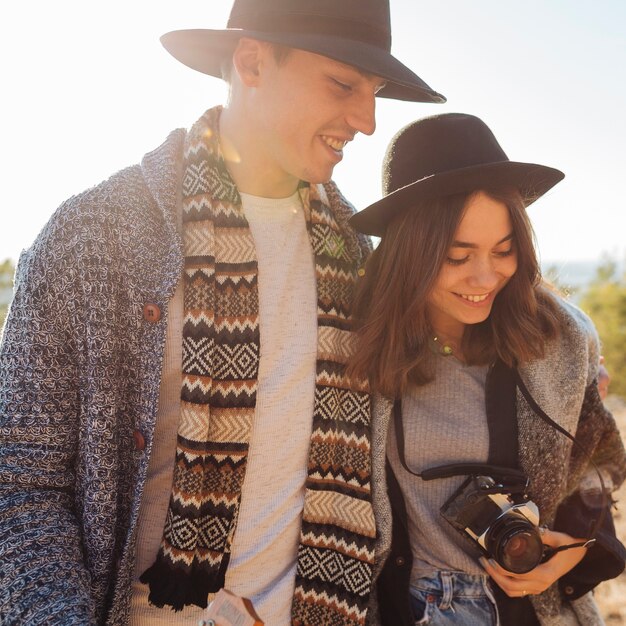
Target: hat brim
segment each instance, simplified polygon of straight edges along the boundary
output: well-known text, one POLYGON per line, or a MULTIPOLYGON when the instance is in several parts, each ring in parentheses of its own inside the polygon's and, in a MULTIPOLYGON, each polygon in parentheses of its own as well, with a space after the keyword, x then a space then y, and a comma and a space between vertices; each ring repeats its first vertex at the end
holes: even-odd
POLYGON ((242 36, 300 49, 323 55, 385 79, 388 84, 376 94, 381 97, 408 101, 438 103, 446 102, 446 98, 431 88, 411 70, 383 49, 358 41, 320 34, 276 33, 238 29, 211 30, 207 29, 187 29, 168 32, 159 39, 168 52, 179 61, 193 69, 206 74, 218 77, 222 76, 221 64, 234 50, 237 42, 242 36))
POLYGON ((521 194, 526 207, 543 195, 564 178, 564 173, 557 169, 536 164, 506 161, 492 163, 468 167, 429 176, 396 190, 352 216, 349 223, 358 231, 370 235, 383 236, 388 224, 400 213, 408 209, 418 201, 444 196, 503 186, 518 188, 521 194))

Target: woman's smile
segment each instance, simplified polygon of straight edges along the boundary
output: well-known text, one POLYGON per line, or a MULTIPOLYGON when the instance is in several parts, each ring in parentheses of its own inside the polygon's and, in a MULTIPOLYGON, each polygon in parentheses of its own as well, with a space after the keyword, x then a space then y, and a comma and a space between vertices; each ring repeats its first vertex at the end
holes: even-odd
POLYGON ((484 322, 489 316, 497 294, 504 288, 517 269, 517 256, 512 234, 512 225, 509 211, 504 202, 495 199, 483 192, 476 192, 467 199, 462 218, 455 233, 454 238, 428 299, 428 312, 432 326, 436 331, 450 337, 462 337, 465 325, 484 322))

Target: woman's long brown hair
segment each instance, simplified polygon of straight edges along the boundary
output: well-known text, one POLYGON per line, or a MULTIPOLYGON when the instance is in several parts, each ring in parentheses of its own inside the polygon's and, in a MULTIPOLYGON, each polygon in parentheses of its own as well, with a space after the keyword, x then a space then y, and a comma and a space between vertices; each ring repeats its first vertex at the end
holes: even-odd
MULTIPOLYGON (((409 384, 423 385, 432 378, 429 366, 431 352, 429 346, 433 333, 426 312, 426 302, 448 253, 468 199, 474 192, 419 202, 391 221, 380 243, 367 262, 364 275, 356 289, 353 310, 358 339, 356 350, 348 366, 348 375, 369 380, 370 388, 390 397, 400 395, 409 384)), ((519 192, 511 190, 487 189, 485 193, 496 200, 502 201, 509 209, 517 258, 517 271, 496 298, 489 318, 480 324, 468 325, 463 338, 463 354, 468 364, 488 364, 498 357, 510 366, 543 356, 545 341, 556 336, 558 331, 554 299, 541 284, 541 276, 534 244, 534 234, 519 192)))

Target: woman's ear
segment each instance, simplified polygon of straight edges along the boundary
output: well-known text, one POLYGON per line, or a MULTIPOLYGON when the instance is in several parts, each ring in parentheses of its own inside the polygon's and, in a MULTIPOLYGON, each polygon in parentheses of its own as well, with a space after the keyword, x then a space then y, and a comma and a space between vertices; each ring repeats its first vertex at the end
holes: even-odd
POLYGON ((261 67, 267 50, 267 45, 260 41, 253 39, 245 38, 241 38, 238 43, 233 53, 233 66, 239 77, 243 85, 250 87, 257 87, 259 80, 261 67))

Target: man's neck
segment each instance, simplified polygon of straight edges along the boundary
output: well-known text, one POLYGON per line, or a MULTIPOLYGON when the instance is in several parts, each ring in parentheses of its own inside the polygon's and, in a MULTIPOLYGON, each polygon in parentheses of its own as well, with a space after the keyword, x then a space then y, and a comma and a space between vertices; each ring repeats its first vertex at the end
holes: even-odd
POLYGON ((240 192, 267 198, 285 198, 295 194, 300 181, 296 177, 285 176, 283 172, 276 173, 268 164, 268 160, 262 150, 263 141, 250 122, 250 117, 235 107, 230 106, 224 108, 221 114, 219 123, 220 143, 221 150, 229 173, 240 192))

